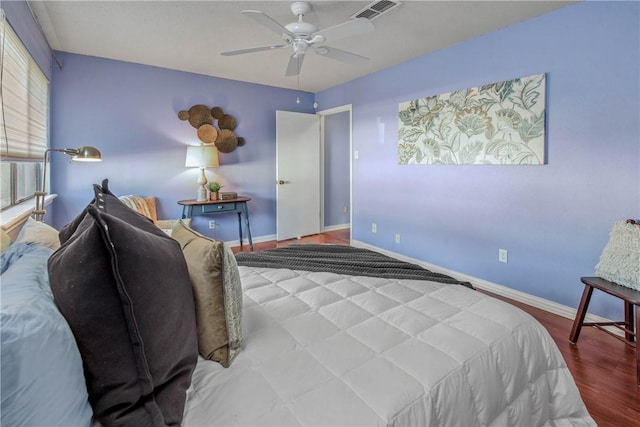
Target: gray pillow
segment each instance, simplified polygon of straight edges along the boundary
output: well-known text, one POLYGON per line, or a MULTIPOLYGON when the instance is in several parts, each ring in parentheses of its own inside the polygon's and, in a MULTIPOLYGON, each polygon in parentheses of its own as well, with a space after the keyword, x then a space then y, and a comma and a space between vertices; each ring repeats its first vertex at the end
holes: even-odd
POLYGON ((74 333, 84 364, 89 396, 96 417, 103 425, 160 426, 177 426, 181 424, 186 394, 197 359, 197 344, 193 296, 187 268, 180 246, 152 223, 124 205, 106 188, 95 186, 95 199, 80 216, 61 232, 62 247, 49 258, 49 275, 55 300, 74 333))

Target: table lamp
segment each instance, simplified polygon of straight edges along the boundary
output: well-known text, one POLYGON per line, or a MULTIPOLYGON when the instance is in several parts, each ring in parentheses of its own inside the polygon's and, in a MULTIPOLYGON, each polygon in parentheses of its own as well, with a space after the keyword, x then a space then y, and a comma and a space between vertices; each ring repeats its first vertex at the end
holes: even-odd
POLYGON ((71 161, 92 162, 100 161, 102 160, 100 151, 94 147, 90 146, 84 146, 79 148, 47 149, 44 154, 43 161, 43 174, 41 191, 35 191, 35 201, 36 205, 32 214, 34 219, 38 221, 44 221, 44 217, 46 213, 45 204, 46 188, 47 170, 48 158, 49 152, 61 152, 71 157, 71 161))
POLYGON ((202 144, 198 146, 188 146, 186 156, 185 167, 199 167, 200 169, 201 173, 197 180, 197 184, 199 185, 197 193, 197 201, 207 201, 207 192, 206 185, 208 181, 205 174, 205 168, 219 166, 218 152, 214 145, 208 145, 202 144))

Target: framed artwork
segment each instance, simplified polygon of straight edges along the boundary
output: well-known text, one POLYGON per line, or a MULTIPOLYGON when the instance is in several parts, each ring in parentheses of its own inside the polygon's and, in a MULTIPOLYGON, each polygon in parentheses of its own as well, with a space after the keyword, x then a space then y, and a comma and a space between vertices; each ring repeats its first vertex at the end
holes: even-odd
POLYGON ((399 103, 398 164, 484 164, 507 165, 540 165, 545 163, 545 96, 546 74, 538 74, 399 103))

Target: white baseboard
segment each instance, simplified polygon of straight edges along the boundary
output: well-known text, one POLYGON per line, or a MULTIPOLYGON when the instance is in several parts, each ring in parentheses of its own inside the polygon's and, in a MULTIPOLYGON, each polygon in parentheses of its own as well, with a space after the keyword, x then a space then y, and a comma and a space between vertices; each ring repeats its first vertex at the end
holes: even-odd
MULTIPOLYGON (((275 241, 277 238, 275 234, 271 234, 273 235, 268 235, 252 238, 253 243, 259 243, 271 241, 275 241)), ((349 228, 349 224, 342 224, 340 225, 336 225, 324 227, 323 233, 324 232, 334 231, 349 228)), ((225 241, 226 244, 233 247, 241 245, 239 239, 233 240, 225 241)), ((244 237, 243 240, 243 245, 248 245, 248 238, 244 237)))
POLYGON ((347 222, 347 224, 343 224, 327 226, 324 227, 323 232, 335 231, 339 230, 346 229, 350 228, 350 226, 347 222))
MULTIPOLYGON (((475 287, 531 306, 571 320, 575 318, 577 309, 542 298, 482 279, 447 269, 430 263, 393 252, 355 240, 351 240, 351 245, 357 247, 373 250, 403 261, 419 265, 431 271, 447 275, 455 278, 461 281, 468 281, 475 287)), ((587 314, 585 318, 585 322, 611 322, 611 320, 597 315, 587 314)), ((620 329, 613 327, 609 327, 606 329, 619 336, 624 336, 624 334, 620 329)))

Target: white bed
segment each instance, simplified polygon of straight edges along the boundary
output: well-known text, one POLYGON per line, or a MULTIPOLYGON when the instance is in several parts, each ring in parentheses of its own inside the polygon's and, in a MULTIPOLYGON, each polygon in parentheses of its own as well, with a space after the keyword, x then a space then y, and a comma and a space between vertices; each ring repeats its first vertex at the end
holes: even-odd
POLYGON ((241 266, 240 271, 244 295, 244 347, 228 369, 200 357, 188 392, 183 426, 471 426, 596 425, 588 413, 563 358, 546 330, 528 314, 508 304, 462 286, 429 281, 351 276, 325 272, 313 272, 241 266))
MULTIPOLYGON (((454 279, 367 250, 329 245, 297 247, 236 256, 241 265, 236 276, 234 256, 224 257, 224 279, 219 279, 215 288, 223 287, 229 348, 241 342, 242 347, 229 367, 200 357, 193 373, 183 412, 182 401, 188 382, 181 383, 177 396, 183 426, 490 426, 595 425, 584 406, 574 382, 554 342, 544 328, 524 311, 470 289, 454 279), (240 319, 245 339, 235 334, 240 319), (242 306, 238 309, 236 295, 242 295, 242 306)), ((2 425, 98 426, 88 392, 85 363, 72 330, 54 302, 47 269, 56 252, 42 244, 18 239, 0 256, 2 337, 2 425)), ((187 347, 192 332, 156 346, 168 354, 171 347, 187 347)), ((140 420, 147 420, 134 404, 119 420, 126 425, 142 425, 125 416, 135 412, 140 420)), ((173 379, 182 365, 166 359, 173 379)), ((164 315, 157 325, 164 331, 171 326, 164 315)), ((196 244, 194 252, 184 252, 190 260, 202 252, 196 244)), ((174 312, 188 318, 183 304, 174 312)), ((172 383, 157 382, 156 387, 162 391, 172 383)), ((157 293, 159 288, 154 280, 146 282, 157 293)), ((113 372, 120 376, 123 360, 113 372)), ((57 230, 48 232, 57 240, 57 230)), ((181 424, 175 417, 169 425, 181 424)), ((89 333, 101 325, 91 325, 89 333)))

